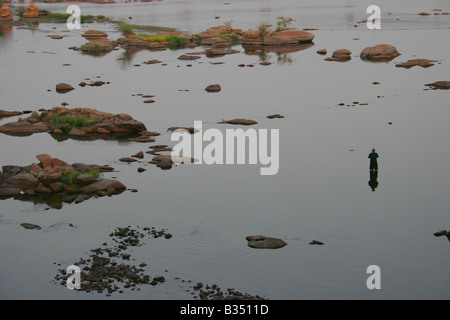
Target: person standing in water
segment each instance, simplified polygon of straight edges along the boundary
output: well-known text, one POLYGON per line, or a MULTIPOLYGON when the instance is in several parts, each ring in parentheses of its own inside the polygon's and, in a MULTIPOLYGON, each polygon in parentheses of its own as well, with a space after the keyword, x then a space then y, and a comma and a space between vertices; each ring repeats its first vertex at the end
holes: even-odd
POLYGON ((373 148, 371 153, 370 153, 368 157, 370 160, 370 171, 378 171, 378 162, 377 160, 379 156, 378 155, 376 152, 377 151, 373 148))

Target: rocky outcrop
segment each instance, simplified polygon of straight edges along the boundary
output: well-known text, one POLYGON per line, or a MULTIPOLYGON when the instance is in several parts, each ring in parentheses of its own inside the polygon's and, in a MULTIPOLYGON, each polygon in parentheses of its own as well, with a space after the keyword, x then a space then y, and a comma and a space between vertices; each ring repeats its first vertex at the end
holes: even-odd
POLYGON ((110 40, 108 38, 102 37, 94 40, 92 40, 78 48, 78 50, 80 50, 84 53, 98 55, 104 54, 113 50, 118 46, 119 42, 110 40))
POLYGON ((260 235, 254 235, 252 236, 247 236, 246 239, 248 242, 248 246, 259 249, 276 249, 281 248, 287 245, 287 243, 281 239, 268 237, 260 235))
POLYGON ((142 132, 146 132, 146 128, 144 124, 134 119, 128 114, 118 114, 116 115, 88 108, 74 108, 56 107, 50 110, 44 111, 39 115, 37 112, 33 112, 30 117, 24 119, 20 118, 17 122, 8 123, 4 125, 0 126, 0 132, 11 135, 30 135, 34 133, 51 131, 50 132, 59 136, 76 137, 96 136, 100 138, 113 138, 117 136, 138 136, 142 132))
POLYGON ((127 188, 117 180, 101 179, 100 172, 107 172, 114 169, 108 166, 90 165, 79 163, 71 165, 59 159, 50 157, 48 154, 41 154, 36 156, 39 162, 26 167, 12 166, 3 166, 3 171, 0 176, 0 199, 14 197, 20 200, 26 200, 35 201, 36 199, 47 200, 51 200, 53 204, 57 203, 57 208, 64 202, 74 202, 78 203, 93 196, 109 196, 123 192, 127 188))
POLYGON ((360 55, 361 60, 380 62, 387 61, 389 61, 395 58, 400 55, 401 55, 394 46, 386 44, 382 44, 371 47, 368 47, 363 49, 360 55))
POLYGON ((293 45, 303 43, 307 43, 312 42, 315 36, 311 33, 305 31, 295 30, 269 31, 263 35, 259 30, 251 30, 244 33, 242 37, 241 41, 243 45, 277 45, 275 46, 293 45))
POLYGON ((34 18, 39 17, 39 8, 35 5, 33 1, 31 1, 25 11, 22 16, 24 18, 34 18))
POLYGON ((5 1, 0 9, 0 21, 12 21, 13 19, 13 14, 10 7, 8 6, 6 2, 5 1))
POLYGON ((427 68, 435 65, 434 64, 433 62, 437 62, 436 60, 420 59, 412 59, 402 63, 396 64, 396 67, 402 67, 406 69, 407 69, 411 68, 415 66, 419 66, 423 68, 427 68))

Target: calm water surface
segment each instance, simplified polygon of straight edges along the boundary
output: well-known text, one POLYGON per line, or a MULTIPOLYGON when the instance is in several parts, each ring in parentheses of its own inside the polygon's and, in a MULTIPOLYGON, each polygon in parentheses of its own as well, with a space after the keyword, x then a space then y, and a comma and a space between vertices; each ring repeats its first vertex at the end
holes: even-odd
MULTIPOLYGON (((80 35, 89 29, 106 30, 111 40, 121 37, 112 24, 100 23, 83 25, 82 29, 64 33, 65 24, 41 24, 37 30, 6 28, 0 36, 0 110, 35 110, 54 107, 66 102, 72 107, 89 107, 112 113, 127 113, 161 135, 155 143, 174 145, 166 128, 173 126, 193 126, 195 120, 202 120, 204 128, 235 128, 215 123, 223 119, 246 118, 258 121, 254 129, 280 129, 280 170, 276 176, 259 176, 260 165, 184 165, 165 171, 146 163, 152 159, 148 154, 141 163, 125 164, 117 160, 148 149, 148 145, 122 141, 57 141, 45 133, 24 137, 0 136, 0 165, 27 165, 35 161, 35 154, 46 153, 71 163, 80 162, 112 165, 117 171, 105 174, 106 178, 115 177, 129 187, 140 191, 68 205, 59 210, 10 199, 0 201, 0 297, 4 299, 105 299, 103 295, 74 292, 52 281, 58 270, 88 256, 90 250, 112 240, 107 236, 118 226, 152 226, 166 229, 175 236, 171 240, 153 239, 132 252, 136 263, 146 262, 149 275, 164 275, 168 281, 161 285, 112 295, 118 299, 190 299, 189 285, 176 278, 212 284, 274 299, 450 299, 449 253, 450 245, 446 238, 435 238, 433 232, 450 228, 450 173, 448 169, 450 128, 449 91, 424 90, 427 83, 448 79, 450 68, 450 16, 418 16, 417 12, 450 11, 449 1, 395 1, 379 1, 382 12, 382 30, 369 31, 361 21, 366 19, 367 1, 234 1, 227 5, 222 1, 157 1, 150 3, 119 3, 112 5, 79 4, 83 14, 104 15, 115 18, 133 17, 132 23, 171 27, 189 33, 196 33, 227 21, 244 30, 257 27, 261 23, 274 23, 279 15, 295 17, 295 28, 317 28, 312 48, 285 55, 270 53, 266 58, 273 65, 261 67, 259 56, 245 54, 241 46, 235 46, 241 53, 213 59, 205 57, 193 62, 180 61, 176 57, 202 48, 159 52, 139 51, 125 61, 123 48, 96 58, 67 49, 87 42, 80 35), (402 55, 388 63, 369 63, 359 60, 362 48, 382 43, 393 44, 402 55), (245 236, 259 234, 281 238, 289 244, 279 250, 256 250, 248 247, 245 236), (374 145, 380 153, 378 186, 374 192, 370 189, 367 154, 374 145), (352 59, 347 63, 328 62, 315 51, 326 48, 328 52, 347 47, 352 53, 352 59), (366 286, 368 265, 380 265, 382 290, 369 291, 366 286), (425 69, 417 67, 407 70, 394 65, 415 58, 439 60, 435 66, 425 69), (98 76, 111 84, 93 88, 76 86, 86 78, 94 80, 98 76), (72 84, 76 89, 62 96, 53 89, 60 82, 72 84), (222 86, 221 93, 209 94, 203 89, 214 82, 222 86), (138 94, 155 94, 156 104, 144 104, 138 94), (19 226, 24 222, 39 224, 43 230, 33 232, 19 226), (151 59, 158 59, 167 64, 132 66, 151 59), (269 120, 266 115, 281 113, 286 118, 269 120), (53 40, 46 35, 65 34, 63 40, 53 40), (323 241, 325 246, 310 246, 310 240, 323 241), (239 68, 237 64, 253 64, 255 68, 239 68), (145 167, 148 171, 138 174, 137 167, 145 167)), ((66 4, 39 4, 40 8, 65 13, 66 4)), ((1 125, 17 118, 0 119, 1 125)))

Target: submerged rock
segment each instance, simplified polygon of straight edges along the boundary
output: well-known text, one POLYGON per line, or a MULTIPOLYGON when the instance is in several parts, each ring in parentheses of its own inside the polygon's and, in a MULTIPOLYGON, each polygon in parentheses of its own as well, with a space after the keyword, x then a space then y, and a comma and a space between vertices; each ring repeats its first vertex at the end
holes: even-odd
POLYGON ((37 225, 29 223, 23 223, 20 225, 26 229, 33 230, 41 230, 41 227, 37 225))
POLYGON ((252 236, 247 236, 246 239, 248 242, 248 246, 253 247, 251 248, 266 249, 274 249, 281 248, 287 245, 287 243, 281 239, 268 237, 260 235, 254 235, 252 236))
POLYGON ((447 90, 445 89, 450 89, 450 81, 438 81, 433 83, 427 84, 424 85, 432 88, 433 89, 442 89, 447 90))
POLYGON ((0 118, 12 117, 15 116, 22 115, 22 112, 18 111, 6 111, 0 110, 0 118))
POLYGON ((435 65, 431 62, 437 62, 436 60, 420 59, 412 59, 402 63, 396 64, 396 67, 402 67, 407 69, 411 68, 415 66, 419 66, 423 68, 427 68, 435 65))
POLYGON ((243 119, 233 119, 231 120, 224 120, 220 122, 217 123, 221 124, 225 124, 242 125, 254 125, 259 123, 253 120, 243 119))

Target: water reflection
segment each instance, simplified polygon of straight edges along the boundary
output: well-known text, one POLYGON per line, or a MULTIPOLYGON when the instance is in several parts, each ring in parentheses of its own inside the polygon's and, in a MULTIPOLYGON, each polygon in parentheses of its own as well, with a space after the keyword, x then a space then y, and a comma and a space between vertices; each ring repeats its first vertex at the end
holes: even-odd
POLYGON ((12 32, 12 26, 10 25, 4 24, 0 24, 0 47, 4 45, 8 42, 12 40, 12 36, 11 38, 12 32))
POLYGON ((378 171, 370 171, 370 179, 368 183, 368 184, 372 190, 372 192, 376 192, 375 191, 379 184, 378 181, 378 171))

